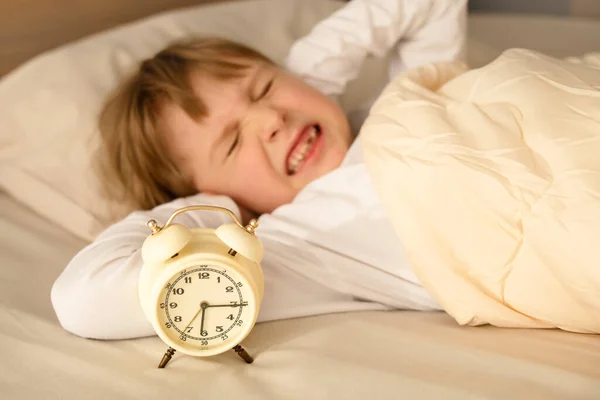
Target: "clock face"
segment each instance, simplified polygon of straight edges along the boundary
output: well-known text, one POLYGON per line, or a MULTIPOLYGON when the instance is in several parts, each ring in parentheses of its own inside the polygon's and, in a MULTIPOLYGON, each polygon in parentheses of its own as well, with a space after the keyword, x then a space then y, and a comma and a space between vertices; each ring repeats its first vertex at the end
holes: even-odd
POLYGON ((211 355, 230 349, 241 341, 248 333, 255 319, 255 301, 253 293, 246 280, 234 270, 215 265, 200 265, 187 268, 171 278, 162 288, 157 306, 158 322, 161 326, 161 336, 165 335, 175 348, 195 355, 211 355))

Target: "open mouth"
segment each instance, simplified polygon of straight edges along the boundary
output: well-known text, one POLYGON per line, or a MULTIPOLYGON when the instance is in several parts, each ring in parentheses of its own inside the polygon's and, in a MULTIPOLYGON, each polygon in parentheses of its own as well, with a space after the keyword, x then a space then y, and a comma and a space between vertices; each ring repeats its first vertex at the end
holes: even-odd
POLYGON ((288 175, 293 175, 299 171, 302 166, 309 157, 314 149, 316 143, 321 134, 321 130, 320 126, 315 124, 309 126, 303 130, 290 152, 288 154, 286 161, 286 168, 288 175))

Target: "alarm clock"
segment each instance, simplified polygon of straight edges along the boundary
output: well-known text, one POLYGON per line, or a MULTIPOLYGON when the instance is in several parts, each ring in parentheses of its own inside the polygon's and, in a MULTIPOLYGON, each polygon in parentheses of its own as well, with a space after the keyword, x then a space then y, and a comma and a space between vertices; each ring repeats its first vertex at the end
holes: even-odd
POLYGON ((213 356, 232 349, 248 363, 252 363, 253 359, 240 344, 255 325, 264 293, 264 278, 260 264, 263 254, 263 245, 254 233, 259 224, 255 218, 246 226, 242 225, 233 212, 223 207, 203 205, 183 207, 173 213, 162 228, 155 220, 150 220, 147 225, 151 232, 144 242, 141 251, 143 263, 139 278, 138 293, 145 316, 151 323, 157 334, 169 347, 157 367, 164 368, 177 350, 187 355, 203 357, 213 356), (215 229, 209 228, 189 228, 181 224, 173 223, 174 218, 181 213, 198 210, 223 212, 232 217, 233 223, 224 224, 215 229))

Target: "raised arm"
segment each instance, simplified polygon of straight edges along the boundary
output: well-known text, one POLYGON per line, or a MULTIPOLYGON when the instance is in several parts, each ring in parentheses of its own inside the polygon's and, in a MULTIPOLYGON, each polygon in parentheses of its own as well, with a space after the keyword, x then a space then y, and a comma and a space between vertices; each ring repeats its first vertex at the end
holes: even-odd
POLYGON ((450 61, 463 58, 466 30, 466 8, 467 0, 352 0, 346 5, 315 26, 308 35, 297 41, 292 47, 285 62, 287 67, 296 73, 307 82, 329 95, 340 95, 349 82, 357 77, 361 66, 366 57, 370 55, 380 57, 390 53, 389 78, 393 78, 400 71, 433 62, 450 61))

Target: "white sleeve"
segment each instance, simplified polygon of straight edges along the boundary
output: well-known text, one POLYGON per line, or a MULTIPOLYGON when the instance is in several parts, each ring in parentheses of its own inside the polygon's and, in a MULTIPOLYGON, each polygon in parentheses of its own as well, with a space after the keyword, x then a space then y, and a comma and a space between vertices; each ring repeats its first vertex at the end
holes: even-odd
MULTIPOLYGON (((123 339, 155 335, 154 329, 144 316, 138 297, 138 279, 142 264, 140 249, 149 232, 146 224, 150 219, 165 222, 176 209, 190 205, 205 204, 218 205, 231 209, 239 218, 239 210, 236 204, 228 197, 199 194, 161 205, 150 211, 135 212, 106 230, 92 243, 78 253, 70 262, 52 286, 51 300, 58 318, 64 329, 79 336, 98 339, 123 339)), ((265 294, 259 316, 259 321, 287 318, 341 311, 384 308, 383 306, 356 301, 351 295, 340 293, 320 284, 319 280, 327 280, 325 276, 307 276, 294 271, 301 269, 305 260, 305 249, 283 249, 277 240, 265 239, 265 255, 262 263, 265 279, 265 294)), ((215 227, 232 221, 226 214, 215 212, 192 212, 179 215, 177 221, 191 228, 200 227, 215 227)))
MULTIPOLYGON (((58 318, 64 329, 79 336, 101 339, 114 339, 140 337, 155 334, 151 325, 146 319, 138 298, 138 279, 142 264, 140 248, 150 232, 146 224, 151 218, 164 223, 176 209, 195 204, 207 204, 227 207, 239 216, 239 211, 235 203, 226 197, 198 195, 176 200, 159 206, 149 211, 136 211, 103 232, 89 245, 80 251, 69 263, 53 285, 51 292, 51 300, 58 318)), ((215 227, 225 222, 229 217, 222 213, 214 212, 182 213, 176 221, 190 227, 215 227)))
POLYGON ((308 83, 329 95, 338 95, 343 93, 346 84, 358 76, 362 63, 369 54, 378 57, 391 53, 389 76, 390 79, 403 69, 411 68, 432 62, 449 61, 462 58, 466 37, 466 8, 467 0, 352 0, 346 5, 315 26, 308 35, 294 43, 285 61, 286 67, 297 74, 308 83))

